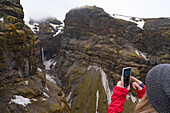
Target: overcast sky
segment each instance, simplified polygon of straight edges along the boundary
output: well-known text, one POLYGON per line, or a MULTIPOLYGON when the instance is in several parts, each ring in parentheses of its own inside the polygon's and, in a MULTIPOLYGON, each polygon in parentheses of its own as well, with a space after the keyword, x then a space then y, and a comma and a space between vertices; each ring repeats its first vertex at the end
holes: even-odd
POLYGON ((166 17, 170 17, 170 0, 20 0, 22 5, 24 9, 25 16, 25 20, 29 19, 27 18, 39 19, 51 16, 55 17, 61 21, 63 21, 65 17, 65 15, 70 9, 87 5, 91 5, 91 6, 95 5, 104 9, 107 13, 112 14, 119 14, 129 16, 145 18, 149 18, 166 17))

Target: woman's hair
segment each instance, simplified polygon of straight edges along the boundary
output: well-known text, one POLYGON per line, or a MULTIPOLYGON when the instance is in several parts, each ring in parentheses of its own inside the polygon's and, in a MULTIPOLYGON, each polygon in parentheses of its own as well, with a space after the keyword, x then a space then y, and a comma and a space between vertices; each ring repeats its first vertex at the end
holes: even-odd
POLYGON ((150 103, 147 97, 147 94, 145 94, 143 98, 141 100, 137 105, 135 111, 135 113, 158 113, 153 107, 150 103))

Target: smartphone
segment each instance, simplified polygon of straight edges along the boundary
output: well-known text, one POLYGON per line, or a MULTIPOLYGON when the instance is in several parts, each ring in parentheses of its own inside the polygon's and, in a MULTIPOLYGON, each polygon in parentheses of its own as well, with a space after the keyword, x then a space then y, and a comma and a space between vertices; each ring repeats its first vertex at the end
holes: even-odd
POLYGON ((125 67, 127 68, 123 68, 122 73, 123 78, 124 76, 124 87, 127 88, 129 86, 130 82, 131 71, 131 67, 125 67))

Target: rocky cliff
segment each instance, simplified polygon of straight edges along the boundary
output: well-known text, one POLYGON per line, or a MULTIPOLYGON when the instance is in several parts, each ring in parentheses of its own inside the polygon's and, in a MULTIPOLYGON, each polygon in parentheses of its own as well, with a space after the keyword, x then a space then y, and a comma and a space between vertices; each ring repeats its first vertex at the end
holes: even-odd
POLYGON ((37 37, 28 26, 24 24, 23 18, 24 16, 23 9, 21 5, 19 0, 1 0, 0 3, 0 113, 22 113, 26 112, 31 113, 46 112, 51 113, 62 112, 66 112, 66 113, 70 112, 69 107, 64 94, 61 89, 51 82, 46 80, 45 72, 43 70, 42 61, 40 55, 39 44, 40 40, 37 39, 37 37), (36 67, 41 67, 41 69, 36 67))
MULTIPOLYGON (((64 32, 56 36, 55 39, 58 45, 57 46, 58 48, 56 57, 53 57, 57 63, 54 70, 55 72, 54 76, 61 82, 61 86, 66 95, 71 107, 71 112, 76 113, 84 112, 89 113, 89 112, 93 113, 97 111, 101 113, 107 112, 108 106, 113 89, 114 84, 119 80, 122 72, 122 67, 132 67, 132 75, 137 77, 144 81, 146 75, 149 69, 157 64, 164 63, 170 63, 170 44, 169 25, 170 23, 168 18, 152 19, 138 19, 134 17, 129 21, 122 20, 116 18, 112 15, 107 14, 103 9, 93 6, 86 6, 84 7, 70 10, 66 15, 64 22, 64 32), (141 29, 136 23, 139 21, 144 21, 145 23, 141 29)), ((134 91, 132 90, 129 96, 132 99, 125 103, 126 108, 124 112, 129 113, 133 111, 133 107, 135 106, 133 98, 135 95, 134 91), (127 107, 130 103, 131 107, 127 107)))
MULTIPOLYGON (((132 75, 144 81, 146 75, 149 69, 158 64, 163 63, 170 63, 170 22, 169 18, 146 19, 131 17, 130 16, 128 21, 117 18, 116 15, 111 15, 107 13, 101 8, 94 6, 87 6, 70 10, 67 14, 63 25, 63 23, 54 18, 49 18, 39 21, 31 20, 27 27, 24 23, 22 7, 18 1, 10 0, 12 1, 4 0, 0 2, 0 44, 1 42, 0 49, 1 54, 0 59, 0 107, 0 112, 22 112, 53 112, 92 113, 98 112, 101 113, 107 113, 108 106, 110 102, 111 97, 114 86, 121 77, 122 68, 127 67, 132 67, 132 75), (139 26, 138 22, 143 22, 144 26, 139 26)), ((135 99, 136 94, 134 90, 131 90, 128 96, 125 105, 124 113, 132 113, 137 102, 136 97, 135 99)))

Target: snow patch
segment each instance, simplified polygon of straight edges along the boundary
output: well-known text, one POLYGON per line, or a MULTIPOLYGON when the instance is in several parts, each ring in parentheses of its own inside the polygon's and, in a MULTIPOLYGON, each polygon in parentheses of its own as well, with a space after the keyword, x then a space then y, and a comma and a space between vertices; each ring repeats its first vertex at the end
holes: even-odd
POLYGON ((134 104, 137 100, 136 96, 135 98, 131 93, 130 95, 131 99, 134 104))
POLYGON ((28 81, 24 81, 26 85, 28 85, 28 81))
POLYGON ((136 101, 138 100, 136 96, 135 98, 131 93, 126 96, 126 100, 132 99, 130 100, 135 104, 136 101))
POLYGON ((44 101, 48 99, 42 98, 43 101, 44 99, 44 101))
POLYGON ((37 99, 36 99, 32 99, 30 100, 37 101, 37 99))
POLYGON ((141 51, 137 50, 135 50, 135 52, 139 57, 140 55, 147 61, 150 59, 148 58, 147 57, 147 53, 142 53, 141 51))
POLYGON ((140 54, 138 50, 135 50, 135 52, 139 57, 140 54))
POLYGON ((39 23, 35 23, 31 24, 27 23, 28 27, 30 27, 30 28, 34 33, 38 33, 39 31, 39 23))
POLYGON ((98 107, 98 103, 99 95, 99 90, 97 90, 96 95, 96 113, 99 113, 97 111, 98 107))
POLYGON ((49 91, 48 87, 46 85, 45 90, 48 91, 49 91))
POLYGON ((25 98, 22 96, 18 95, 14 95, 15 99, 11 99, 11 100, 9 104, 13 103, 11 102, 22 105, 25 107, 27 107, 25 106, 31 103, 30 99, 26 98, 25 98))
POLYGON ((54 37, 61 33, 63 33, 63 26, 59 26, 58 29, 58 31, 52 36, 54 37))
POLYGON ((56 29, 61 25, 55 25, 57 24, 48 23, 55 29, 56 29))
POLYGON ((67 101, 70 99, 72 92, 70 92, 68 96, 66 98, 67 101))
POLYGON ((38 68, 36 69, 41 72, 42 72, 42 69, 38 68))
POLYGON ((48 74, 46 74, 46 79, 51 82, 55 84, 56 84, 56 81, 55 81, 53 76, 51 76, 48 74))
POLYGON ((45 92, 43 92, 43 95, 47 97, 48 99, 49 97, 49 95, 45 92))
POLYGON ((52 67, 53 68, 56 64, 57 62, 55 60, 52 59, 48 60, 46 62, 46 59, 43 63, 45 66, 46 71, 47 70, 51 70, 51 65, 52 67))
POLYGON ((142 30, 145 23, 143 19, 139 18, 135 18, 135 20, 132 20, 132 17, 128 16, 121 15, 116 14, 112 15, 110 15, 114 18, 120 19, 132 22, 137 24, 137 27, 140 27, 142 30))
POLYGON ((109 105, 111 101, 111 92, 112 92, 109 87, 108 80, 106 76, 106 74, 101 67, 95 66, 90 66, 86 69, 90 70, 91 68, 95 68, 97 72, 97 70, 99 70, 101 74, 102 84, 105 90, 107 96, 108 104, 109 105))
POLYGON ((70 100, 69 104, 71 107, 72 100, 70 100))
POLYGON ((0 18, 0 21, 4 23, 4 18, 2 18, 4 17, 0 18))

